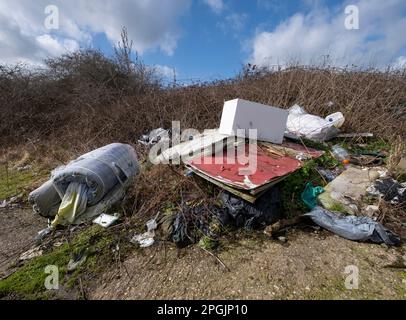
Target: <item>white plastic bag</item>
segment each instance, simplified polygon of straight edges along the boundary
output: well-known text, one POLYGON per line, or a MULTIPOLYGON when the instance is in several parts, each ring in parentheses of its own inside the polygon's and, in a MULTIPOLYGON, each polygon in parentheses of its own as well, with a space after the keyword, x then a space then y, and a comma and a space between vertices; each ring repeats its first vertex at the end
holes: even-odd
POLYGON ((333 113, 324 119, 318 116, 308 114, 303 108, 296 104, 288 110, 289 112, 287 123, 287 131, 292 134, 312 140, 319 141, 325 141, 330 139, 337 135, 339 132, 338 128, 342 126, 345 120, 344 115, 340 112, 333 113))

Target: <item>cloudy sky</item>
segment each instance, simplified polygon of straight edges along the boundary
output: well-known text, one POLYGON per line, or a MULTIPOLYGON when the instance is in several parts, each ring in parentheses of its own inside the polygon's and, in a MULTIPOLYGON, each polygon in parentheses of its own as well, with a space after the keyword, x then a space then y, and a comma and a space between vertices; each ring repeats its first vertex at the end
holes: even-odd
POLYGON ((293 60, 302 63, 319 63, 328 56, 336 66, 352 65, 400 66, 406 63, 406 0, 351 0, 347 1, 299 0, 286 1, 266 0, 70 0, 0 0, 0 63, 14 63, 20 61, 30 64, 41 64, 41 59, 85 47, 99 48, 108 54, 112 54, 112 46, 119 41, 121 26, 126 26, 135 48, 147 64, 156 66, 164 73, 171 75, 174 68, 180 80, 200 79, 207 80, 231 77, 241 70, 242 65, 249 62, 263 66, 283 65, 293 60))

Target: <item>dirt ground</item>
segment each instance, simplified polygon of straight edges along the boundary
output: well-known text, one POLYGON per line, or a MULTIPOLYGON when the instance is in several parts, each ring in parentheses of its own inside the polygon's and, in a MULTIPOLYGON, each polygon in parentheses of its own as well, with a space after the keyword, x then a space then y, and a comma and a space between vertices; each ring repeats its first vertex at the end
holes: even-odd
POLYGON ((162 243, 135 253, 121 266, 115 266, 102 277, 101 284, 91 290, 89 297, 93 299, 406 299, 406 274, 403 269, 387 267, 406 260, 404 245, 398 248, 389 248, 378 245, 351 242, 325 231, 295 230, 289 231, 287 244, 276 240, 242 239, 228 244, 214 257, 196 246, 179 250, 168 244, 162 243), (345 268, 350 265, 358 267, 358 289, 346 289, 345 284, 346 277, 345 268))
MULTIPOLYGON (((241 233, 231 240, 222 240, 220 248, 212 255, 195 245, 184 249, 178 249, 172 244, 164 242, 156 242, 151 248, 135 249, 125 262, 111 265, 111 269, 102 274, 85 289, 87 298, 92 299, 406 299, 405 245, 395 248, 389 248, 385 246, 348 241, 332 234, 327 231, 297 228, 289 231, 286 235, 287 242, 269 239, 261 233, 247 234, 241 233), (345 280, 350 275, 345 273, 345 268, 350 265, 356 266, 358 270, 358 289, 346 289, 345 280)), ((2 222, 0 235, 1 273, 5 275, 8 264, 4 262, 33 246, 33 239, 37 232, 46 226, 46 221, 37 217, 28 209, 16 209, 9 210, 1 209, 0 218, 2 222)))
POLYGON ((34 246, 34 238, 37 234, 37 232, 47 227, 47 221, 34 214, 32 210, 25 208, 15 208, 11 209, 7 208, 0 208, 0 277, 8 273, 7 269, 12 261, 13 261, 22 253, 34 246))

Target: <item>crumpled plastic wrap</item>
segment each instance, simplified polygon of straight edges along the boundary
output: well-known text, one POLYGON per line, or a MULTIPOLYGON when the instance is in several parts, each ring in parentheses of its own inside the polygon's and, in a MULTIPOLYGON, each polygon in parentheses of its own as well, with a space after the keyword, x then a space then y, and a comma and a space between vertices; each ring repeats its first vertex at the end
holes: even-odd
POLYGON ((328 211, 320 207, 315 207, 314 210, 304 215, 309 217, 318 225, 346 239, 357 241, 371 241, 379 244, 384 243, 388 245, 398 245, 400 242, 400 238, 381 224, 368 217, 364 216, 344 215, 328 211))

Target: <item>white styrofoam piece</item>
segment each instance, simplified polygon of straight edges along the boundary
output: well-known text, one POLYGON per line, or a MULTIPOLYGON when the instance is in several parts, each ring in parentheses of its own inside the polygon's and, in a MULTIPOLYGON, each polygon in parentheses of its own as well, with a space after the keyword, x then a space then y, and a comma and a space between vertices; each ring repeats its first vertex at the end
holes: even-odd
POLYGON ((288 116, 288 111, 280 108, 265 105, 241 99, 233 99, 235 100, 226 101, 224 105, 219 131, 220 134, 229 135, 233 135, 244 136, 236 131, 239 129, 245 129, 245 136, 248 137, 249 129, 257 129, 257 139, 261 141, 265 141, 282 144, 288 116))
POLYGON ((100 216, 93 220, 93 223, 99 224, 101 226, 106 228, 110 226, 115 223, 118 219, 118 217, 116 216, 110 215, 103 213, 100 216))

